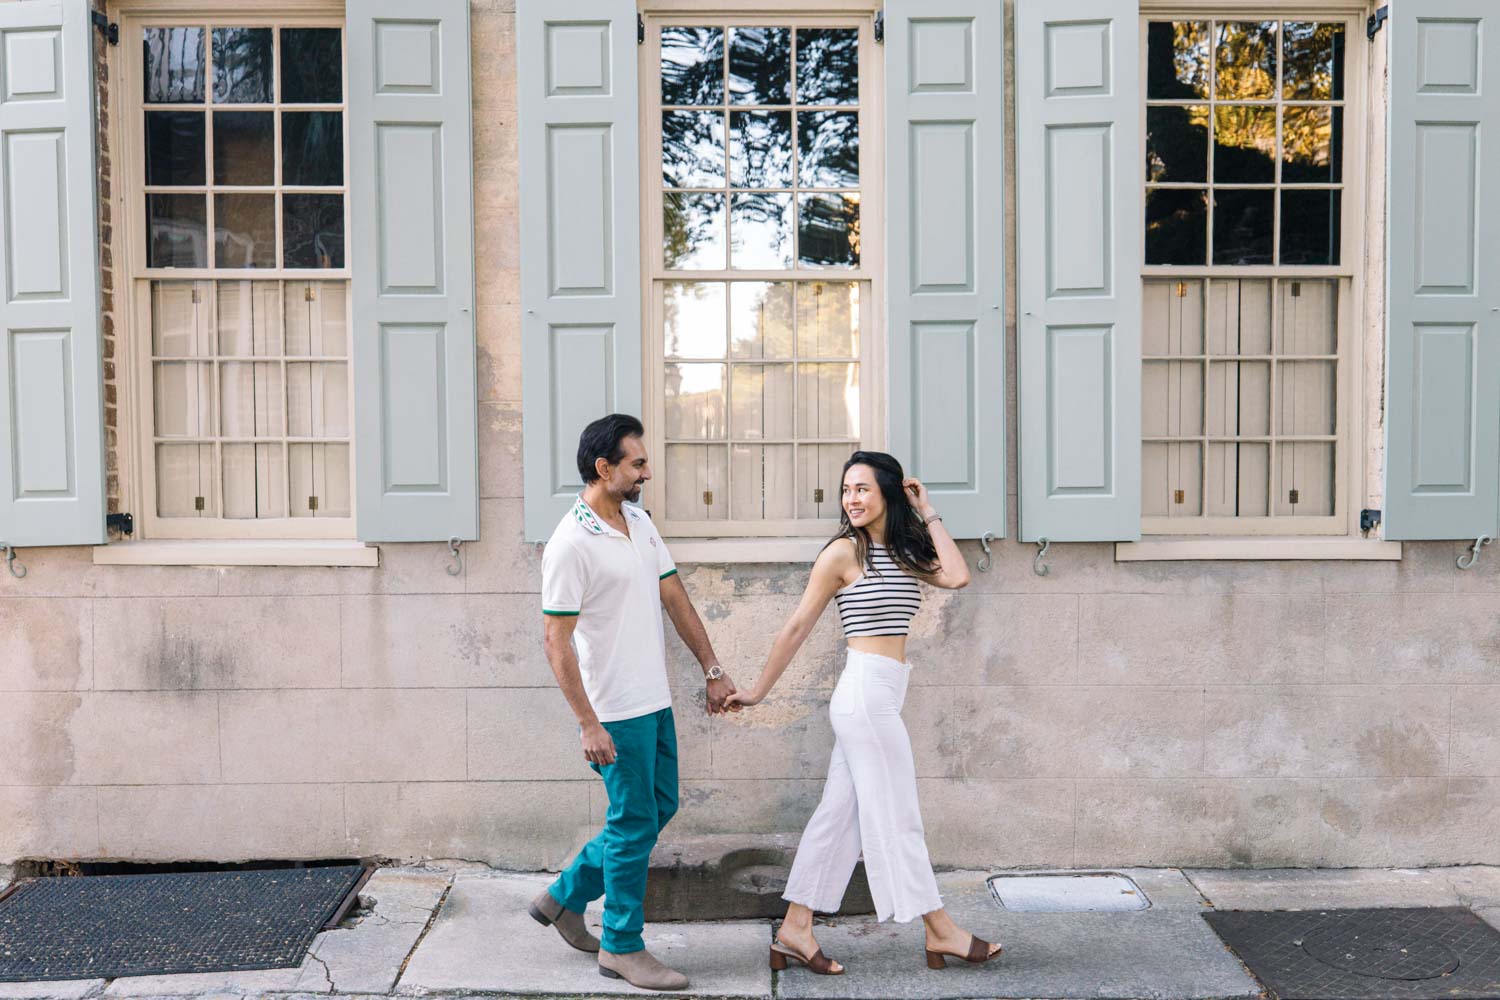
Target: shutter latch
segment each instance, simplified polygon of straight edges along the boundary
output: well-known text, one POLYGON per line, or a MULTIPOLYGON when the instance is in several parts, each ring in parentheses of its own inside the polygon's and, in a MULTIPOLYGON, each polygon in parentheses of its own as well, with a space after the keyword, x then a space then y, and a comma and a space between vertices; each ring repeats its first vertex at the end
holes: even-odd
POLYGON ((449 576, 460 576, 463 572, 462 558, 459 549, 462 542, 458 536, 453 536, 447 541, 453 564, 445 568, 449 576))
POLYGON ((17 562, 17 552, 9 543, 0 542, 0 553, 3 553, 7 568, 12 576, 18 579, 26 577, 27 567, 17 562))
POLYGON ((1477 562, 1482 547, 1493 540, 1487 535, 1480 535, 1473 545, 1469 553, 1458 557, 1456 564, 1459 569, 1466 571, 1472 569, 1477 562))
POLYGON ((106 516, 106 529, 116 531, 124 535, 133 535, 133 514, 127 513, 111 513, 106 516))
POLYGON ((1050 540, 1044 537, 1038 539, 1039 550, 1034 558, 1033 570, 1036 575, 1042 577, 1049 575, 1051 569, 1044 561, 1050 547, 1050 540))

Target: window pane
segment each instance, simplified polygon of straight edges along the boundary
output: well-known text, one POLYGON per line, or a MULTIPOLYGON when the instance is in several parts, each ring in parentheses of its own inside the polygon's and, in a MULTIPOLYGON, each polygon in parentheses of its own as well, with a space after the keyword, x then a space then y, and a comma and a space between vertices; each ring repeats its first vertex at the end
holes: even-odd
POLYGON ((1146 263, 1154 265, 1202 265, 1206 263, 1207 247, 1207 194, 1205 190, 1153 189, 1147 191, 1145 199, 1146 225, 1146 263))
POLYGON ((1207 179, 1209 111, 1205 106, 1175 107, 1152 106, 1147 109, 1147 178, 1153 183, 1205 183, 1207 179))
POLYGON ((1142 332, 1142 354, 1149 356, 1165 356, 1194 355, 1202 353, 1204 310, 1202 281, 1168 281, 1152 280, 1144 282, 1143 293, 1144 322, 1142 332))
POLYGON ((147 103, 201 103, 204 99, 204 74, 203 29, 199 27, 151 27, 143 30, 144 72, 144 98, 147 103))
POLYGON ((156 449, 156 474, 157 512, 159 517, 217 517, 214 484, 214 446, 206 444, 157 444, 156 449))
POLYGON ((791 112, 767 111, 732 111, 730 115, 730 164, 731 184, 736 187, 784 188, 791 186, 791 112))
POLYGON ((709 193, 687 194, 668 193, 664 200, 664 264, 669 269, 696 270, 710 269, 721 270, 726 267, 725 250, 725 195, 709 193))
POLYGON ((793 347, 793 285, 788 282, 734 282, 730 286, 731 328, 731 355, 736 358, 791 358, 793 347))
POLYGON ((284 194, 283 199, 283 219, 284 265, 289 268, 340 268, 344 266, 344 200, 341 194, 284 194))
POLYGON ((1342 179, 1343 108, 1326 107, 1286 107, 1283 111, 1282 146, 1283 165, 1282 180, 1288 183, 1339 183, 1342 179))
POLYGON ((859 365, 820 363, 816 364, 799 364, 797 368, 797 432, 799 437, 818 439, 858 438, 860 433, 859 365))
POLYGON ((1203 434, 1203 365, 1197 361, 1149 361, 1142 364, 1142 434, 1146 437, 1195 437, 1203 434))
POLYGON ((272 28, 249 28, 217 27, 212 30, 213 73, 214 77, 213 100, 217 103, 272 103, 273 61, 272 28))
POLYGON ((158 362, 153 365, 154 373, 153 395, 155 435, 161 437, 200 437, 212 435, 212 364, 190 362, 158 362))
POLYGON ((1345 28, 1342 23, 1284 22, 1282 27, 1284 47, 1283 94, 1289 100, 1323 100, 1343 98, 1345 28))
POLYGON ((799 194, 798 199, 798 261, 804 265, 858 266, 860 258, 859 194, 799 194))
POLYGON ((804 105, 857 104, 859 99, 858 30, 854 28, 799 28, 796 33, 797 55, 797 102, 804 105))
POLYGON ((664 384, 666 424, 665 433, 668 440, 717 440, 725 437, 725 364, 666 364, 664 384))
POLYGON ((800 186, 818 188, 845 188, 859 186, 859 147, 858 114, 849 112, 800 112, 798 116, 798 181, 800 186))
POLYGON ((801 282, 797 287, 797 336, 798 352, 801 357, 856 357, 859 353, 859 286, 854 282, 817 282, 801 282))
POLYGON ((1244 436, 1265 436, 1270 434, 1270 361, 1229 361, 1212 363, 1209 368, 1207 425, 1209 436, 1227 437, 1244 436))
POLYGON ((739 269, 784 270, 792 265, 792 193, 743 192, 733 194, 730 221, 732 267, 739 269))
POLYGON ((293 437, 346 438, 349 434, 348 364, 337 363, 288 363, 286 367, 288 418, 288 435, 293 437))
POLYGON ((1341 261, 1341 192, 1337 190, 1291 190, 1282 193, 1281 260, 1282 265, 1338 265, 1341 261))
POLYGON ((1331 435, 1335 433, 1335 405, 1336 363, 1332 361, 1286 361, 1278 365, 1277 406, 1277 434, 1282 435, 1331 435))
POLYGON ((801 445, 797 446, 797 470, 798 482, 796 511, 799 518, 815 518, 836 519, 840 517, 842 476, 843 465, 859 445, 850 444, 801 445))
POLYGON ((258 268, 275 267, 275 195, 263 194, 215 194, 215 266, 222 268, 258 268))
POLYGON ((786 105, 790 100, 791 31, 783 27, 738 27, 730 29, 729 84, 731 104, 786 105))
POLYGON ((733 400, 730 436, 737 440, 791 439, 794 435, 793 418, 793 372, 791 364, 741 364, 733 365, 731 396, 733 400))
POLYGON ((1277 21, 1259 22, 1231 22, 1219 24, 1216 55, 1216 97, 1220 100, 1246 100, 1274 98, 1277 73, 1277 21))
POLYGON ((666 445, 666 475, 667 517, 674 520, 726 520, 731 506, 727 501, 727 446, 722 444, 702 445, 666 445))
POLYGON ((230 357, 274 356, 281 353, 280 311, 282 290, 278 281, 221 281, 217 283, 217 324, 220 355, 230 357))
POLYGON ((1221 190, 1215 191, 1213 264, 1258 265, 1272 263, 1274 191, 1268 190, 1221 190))
POLYGON ((148 267, 206 268, 208 262, 206 224, 206 197, 200 194, 147 194, 146 209, 148 236, 148 267))
POLYGON ((1276 111, 1273 106, 1219 106, 1215 109, 1214 150, 1214 179, 1220 183, 1272 183, 1275 179, 1276 111))
POLYGON ((1148 69, 1147 98, 1154 100, 1186 100, 1207 99, 1210 95, 1209 26, 1207 22, 1171 22, 1153 21, 1148 24, 1148 69))
POLYGON ((283 448, 281 444, 226 444, 222 445, 224 517, 238 519, 285 517, 285 473, 283 448))
POLYGON ((723 282, 671 282, 663 287, 665 346, 665 356, 691 358, 724 358, 726 346, 726 290, 723 282))
POLYGON ((342 99, 342 82, 343 68, 340 28, 282 28, 281 33, 281 102, 286 103, 339 103, 342 99))
POLYGON ((213 352, 210 318, 211 304, 211 286, 209 282, 162 281, 151 283, 152 350, 154 355, 176 357, 210 357, 213 352))
POLYGON ((349 472, 349 446, 345 444, 293 444, 289 446, 292 517, 349 517, 352 512, 349 472))
POLYGON ((285 283, 285 308, 286 354, 294 356, 319 356, 346 357, 348 352, 348 327, 346 285, 342 282, 290 281, 285 283))
POLYGON ((221 434, 226 437, 244 438, 259 437, 281 437, 285 432, 285 407, 280 364, 261 362, 229 362, 221 365, 220 418, 221 434))
POLYGON ((1279 284, 1278 299, 1280 311, 1280 353, 1303 355, 1332 355, 1338 352, 1337 333, 1338 284, 1331 280, 1284 280, 1279 284))
POLYGON ((751 521, 791 519, 796 516, 796 498, 794 482, 794 450, 792 445, 732 445, 730 456, 733 490, 729 515, 734 519, 751 521))
POLYGON ((1266 355, 1272 352, 1272 318, 1271 281, 1264 279, 1214 279, 1211 284, 1207 324, 1208 353, 1212 355, 1266 355))
POLYGON ((284 112, 282 116, 282 182, 287 185, 324 186, 340 186, 344 180, 342 112, 334 111, 284 112))
POLYGON ((1149 517, 1196 517, 1202 514, 1202 448, 1198 442, 1146 442, 1142 448, 1142 514, 1149 517))
POLYGON ((1335 450, 1332 443, 1298 442, 1294 443, 1280 443, 1276 446, 1278 485, 1275 510, 1278 516, 1331 516, 1334 510, 1335 470, 1334 460, 1335 450))
POLYGON ((274 121, 272 112, 250 111, 219 112, 213 114, 214 144, 214 184, 219 185, 271 185, 275 183, 274 155, 274 121))
POLYGON ((1264 517, 1268 515, 1270 464, 1270 445, 1263 442, 1237 442, 1233 443, 1209 443, 1208 448, 1208 493, 1205 499, 1205 515, 1225 517, 1264 517))
POLYGON ((146 183, 152 185, 201 185, 205 183, 205 117, 203 112, 159 112, 147 111, 146 116, 146 183))
POLYGON ((725 161, 723 113, 715 111, 667 111, 663 113, 662 138, 663 179, 666 186, 691 188, 722 187, 725 182, 725 161))
POLYGON ((716 27, 698 27, 668 26, 661 29, 661 62, 662 104, 667 105, 703 106, 724 104, 724 44, 723 29, 716 27))

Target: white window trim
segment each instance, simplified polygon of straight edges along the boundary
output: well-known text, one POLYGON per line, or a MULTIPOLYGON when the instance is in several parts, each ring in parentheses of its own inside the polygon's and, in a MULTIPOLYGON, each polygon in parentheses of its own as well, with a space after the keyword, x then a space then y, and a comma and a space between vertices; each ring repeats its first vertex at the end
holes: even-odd
POLYGON ((1210 16, 1215 18, 1345 20, 1346 44, 1345 117, 1343 262, 1335 267, 1288 268, 1279 266, 1229 268, 1142 266, 1142 279, 1213 277, 1327 277, 1349 282, 1339 305, 1340 364, 1336 418, 1345 440, 1336 471, 1335 515, 1325 518, 1227 519, 1223 528, 1176 539, 1169 532, 1193 530, 1172 525, 1164 518, 1142 518, 1143 541, 1116 544, 1116 561, 1142 561, 1150 559, 1400 559, 1400 547, 1378 549, 1383 555, 1355 554, 1376 551, 1359 533, 1359 512, 1367 493, 1368 445, 1365 373, 1370 312, 1384 309, 1383 290, 1367 279, 1371 251, 1384 261, 1385 249, 1370 240, 1381 229, 1369 223, 1370 172, 1384 163, 1384 150, 1376 150, 1372 127, 1372 101, 1381 96, 1370 76, 1372 61, 1362 16, 1370 10, 1366 0, 1263 0, 1255 5, 1219 0, 1142 0, 1139 11, 1143 28, 1140 58, 1141 103, 1145 107, 1146 21, 1172 17, 1210 16), (1369 299, 1372 292, 1381 296, 1379 303, 1369 299))
POLYGON ((98 565, 179 566, 231 566, 374 567, 379 565, 379 547, 354 540, 181 540, 159 539, 111 543, 93 548, 93 564, 98 565))

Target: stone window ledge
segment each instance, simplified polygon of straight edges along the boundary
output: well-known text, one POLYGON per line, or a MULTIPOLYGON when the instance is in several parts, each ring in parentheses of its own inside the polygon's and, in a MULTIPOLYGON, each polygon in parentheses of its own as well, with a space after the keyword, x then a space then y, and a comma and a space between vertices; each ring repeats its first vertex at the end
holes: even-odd
POLYGON ((253 566, 374 567, 379 565, 379 548, 352 540, 144 540, 117 542, 93 548, 93 564, 98 565, 218 566, 253 566))
POLYGON ((1333 538, 1297 537, 1267 538, 1151 538, 1136 542, 1118 542, 1115 546, 1116 562, 1228 560, 1310 560, 1399 561, 1402 557, 1402 542, 1347 537, 1333 538))
POLYGON ((786 563, 809 564, 814 562, 830 538, 817 537, 719 538, 666 538, 669 551, 675 563, 709 563, 713 564, 740 563, 786 563))

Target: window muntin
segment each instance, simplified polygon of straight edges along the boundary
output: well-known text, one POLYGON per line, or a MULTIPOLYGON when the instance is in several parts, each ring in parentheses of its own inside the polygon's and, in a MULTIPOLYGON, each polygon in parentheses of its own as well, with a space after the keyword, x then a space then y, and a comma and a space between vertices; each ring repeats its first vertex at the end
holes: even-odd
POLYGON ((874 257, 861 232, 861 208, 875 203, 866 99, 873 84, 860 56, 871 48, 868 19, 728 17, 661 20, 651 25, 646 67, 647 120, 660 120, 660 130, 643 144, 651 186, 646 243, 650 268, 652 436, 663 466, 651 502, 667 531, 681 535, 821 535, 839 514, 839 474, 845 458, 871 436, 869 352, 874 257))

